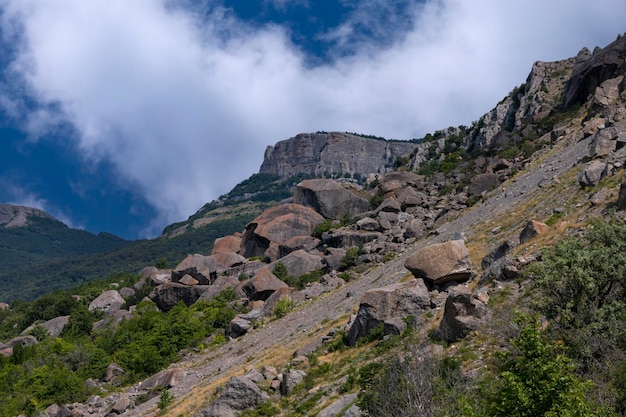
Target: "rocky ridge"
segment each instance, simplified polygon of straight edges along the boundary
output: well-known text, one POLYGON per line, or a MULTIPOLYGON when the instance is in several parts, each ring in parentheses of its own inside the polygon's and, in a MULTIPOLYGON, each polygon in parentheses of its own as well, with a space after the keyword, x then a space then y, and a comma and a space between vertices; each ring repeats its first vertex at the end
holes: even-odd
POLYGON ((29 207, 4 204, 0 204, 0 224, 6 228, 24 227, 29 223, 28 221, 29 217, 38 217, 57 221, 59 221, 49 214, 41 210, 29 207))
MULTIPOLYGON (((428 154, 443 163, 449 155, 462 149, 479 151, 472 161, 461 159, 451 170, 419 175, 411 172, 392 172, 380 178, 380 183, 370 191, 375 208, 354 213, 354 222, 346 227, 337 221, 333 211, 319 213, 329 192, 357 192, 329 180, 303 185, 308 195, 297 203, 271 208, 252 221, 242 233, 221 239, 210 256, 192 255, 172 270, 145 269, 141 285, 151 285, 153 301, 171 289, 169 305, 181 301, 188 304, 214 295, 217 288, 233 287, 249 310, 232 321, 228 343, 210 352, 190 356, 161 373, 162 385, 177 399, 171 415, 232 415, 268 399, 258 386, 267 386, 272 397, 289 395, 306 374, 305 355, 324 346, 329 333, 345 326, 351 345, 380 327, 386 335, 402 333, 409 325, 419 329, 433 323, 440 338, 455 343, 487 325, 489 297, 505 285, 515 293, 523 291, 525 282, 516 283, 520 270, 534 259, 540 239, 556 239, 579 228, 590 217, 608 215, 610 206, 625 207, 620 186, 602 179, 621 175, 626 159, 623 145, 626 128, 626 91, 623 80, 626 38, 621 37, 612 44, 590 56, 583 50, 578 58, 552 63, 536 63, 521 93, 519 87, 482 120, 470 128, 450 129, 414 148, 406 167, 423 168, 428 154), (298 275, 321 269, 325 276, 301 290, 290 288, 274 274, 279 262, 298 275), (255 326, 272 316, 272 302, 287 296, 300 306, 286 317, 255 326), (523 142, 537 145, 529 156, 515 146, 523 142), (584 101, 567 107, 567 97, 581 97, 588 91, 584 101), (597 69, 604 61, 611 69, 617 55, 618 71, 597 69), (347 282, 339 276, 343 269, 357 276, 347 282), (546 225, 555 214, 569 222, 546 225), (592 74, 587 81, 573 81, 575 74, 592 74), (327 231, 316 230, 324 222, 334 225, 327 231), (214 388, 227 382, 213 401, 214 388), (334 324, 335 318, 346 318, 346 323, 334 324), (293 269, 307 264, 311 269, 293 269)), ((145 416, 153 414, 156 399, 138 405, 135 401, 145 387, 145 382, 122 393, 48 411, 47 417, 69 412, 78 415, 114 415, 145 416)), ((320 415, 359 415, 330 410, 344 410, 355 400, 338 394, 319 400, 320 415), (334 407, 337 397, 346 401, 342 407, 334 407)), ((97 304, 109 315, 120 310, 116 293, 97 304)), ((8 354, 14 343, 32 343, 32 339, 19 339, 0 346, 8 354)))

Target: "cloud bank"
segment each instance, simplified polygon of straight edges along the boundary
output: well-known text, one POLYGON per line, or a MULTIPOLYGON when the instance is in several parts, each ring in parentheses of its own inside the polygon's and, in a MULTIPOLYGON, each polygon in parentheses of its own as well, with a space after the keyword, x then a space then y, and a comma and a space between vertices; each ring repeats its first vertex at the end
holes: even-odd
MULTIPOLYGON (((581 47, 603 46, 625 30, 626 8, 622 0, 556 0, 494 1, 431 0, 413 3, 398 20, 404 29, 402 35, 381 46, 369 44, 353 34, 367 25, 380 0, 366 0, 340 27, 321 35, 337 41, 338 53, 333 61, 313 67, 306 65, 306 53, 290 42, 287 28, 273 25, 250 27, 223 8, 212 7, 207 15, 167 0, 0 0, 2 36, 16 47, 7 72, 11 87, 0 88, 0 106, 15 116, 34 139, 67 122, 77 134, 57 140, 72 141, 88 164, 105 161, 114 167, 119 181, 146 198, 160 213, 148 235, 159 231, 165 224, 183 219, 259 169, 265 147, 301 132, 321 130, 353 131, 407 140, 446 126, 471 123, 493 107, 510 89, 524 81, 534 60, 559 60, 576 54, 581 47), (28 107, 21 101, 16 91, 29 97, 28 107)), ((380 20, 372 21, 373 30, 385 30, 380 20)))

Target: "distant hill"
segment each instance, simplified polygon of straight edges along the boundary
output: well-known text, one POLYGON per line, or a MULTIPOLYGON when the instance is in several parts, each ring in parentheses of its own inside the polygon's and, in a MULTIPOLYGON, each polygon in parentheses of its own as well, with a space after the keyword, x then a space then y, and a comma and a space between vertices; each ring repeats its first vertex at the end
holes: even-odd
POLYGON ((246 223, 258 214, 259 210, 245 215, 234 215, 228 218, 217 220, 205 226, 171 238, 165 237, 150 240, 128 241, 106 233, 96 235, 83 231, 69 228, 62 223, 50 218, 40 217, 31 217, 27 226, 16 228, 8 228, 0 227, 0 301, 9 302, 16 300, 31 300, 43 294, 59 289, 66 289, 94 279, 103 278, 119 272, 135 273, 145 266, 154 264, 158 259, 174 266, 190 253, 209 254, 216 238, 242 230, 246 223))

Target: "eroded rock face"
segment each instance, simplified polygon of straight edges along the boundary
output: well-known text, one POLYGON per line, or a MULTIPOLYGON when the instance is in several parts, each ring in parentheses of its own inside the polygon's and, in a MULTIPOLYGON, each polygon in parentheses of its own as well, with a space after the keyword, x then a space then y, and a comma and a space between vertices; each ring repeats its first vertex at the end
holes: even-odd
POLYGON ((606 81, 623 75, 626 71, 626 37, 622 36, 604 48, 596 48, 593 54, 580 55, 573 69, 571 78, 567 84, 563 95, 564 99, 564 107, 567 108, 577 103, 584 103, 589 95, 595 93, 597 87, 601 85, 606 81))
POLYGON ((405 267, 412 272, 416 278, 422 278, 435 285, 440 285, 452 281, 462 282, 469 279, 473 274, 468 250, 465 246, 463 240, 454 240, 438 244, 431 245, 418 250, 405 261, 405 267))
POLYGON ((271 208, 265 211, 246 226, 242 242, 242 249, 241 253, 244 257, 248 258, 256 256, 265 256, 265 252, 269 249, 271 244, 275 246, 277 251, 279 245, 283 245, 295 236, 311 236, 315 228, 324 221, 323 217, 310 207, 306 207, 298 204, 283 204, 271 208))
POLYGON ((365 212, 369 209, 369 201, 355 194, 335 181, 328 179, 311 179, 300 182, 295 188, 293 196, 294 203, 303 205, 312 208, 326 218, 338 220, 347 215, 352 216, 365 212))
POLYGON ((422 279, 414 279, 404 283, 398 283, 383 287, 370 290, 365 293, 360 301, 359 312, 348 333, 348 343, 353 346, 359 338, 367 335, 374 329, 383 324, 385 334, 401 334, 407 327, 405 319, 410 316, 418 317, 422 312, 433 307, 427 288, 422 279))
POLYGON ((345 173, 366 175, 372 173, 383 174, 390 170, 389 163, 394 161, 398 157, 410 153, 417 145, 406 142, 396 142, 377 140, 339 132, 300 134, 292 138, 281 141, 266 149, 260 173, 270 173, 285 178, 301 173, 305 173, 321 177, 326 173, 345 173))
POLYGON ((211 254, 214 255, 220 253, 239 252, 241 245, 241 237, 232 235, 219 238, 215 240, 211 254))

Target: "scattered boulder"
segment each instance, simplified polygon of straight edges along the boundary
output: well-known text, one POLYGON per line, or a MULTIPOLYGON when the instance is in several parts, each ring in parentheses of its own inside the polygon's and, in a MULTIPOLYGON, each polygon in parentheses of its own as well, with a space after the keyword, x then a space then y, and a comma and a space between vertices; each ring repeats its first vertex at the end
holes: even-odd
POLYGON ((581 187, 592 186, 597 186, 600 181, 608 175, 609 171, 608 164, 601 160, 594 160, 588 163, 587 163, 578 177, 578 181, 581 187))
POLYGON ((476 196, 493 189, 497 187, 500 183, 498 174, 492 173, 484 173, 473 176, 470 182, 467 192, 468 196, 476 196))
POLYGON ((514 238, 510 238, 503 242, 491 252, 484 257, 481 262, 481 266, 483 270, 487 269, 492 263, 508 254, 511 250, 519 245, 519 239, 514 238))
MULTIPOLYGON (((308 253, 303 250, 297 250, 290 253, 278 261, 285 265, 285 266, 289 275, 297 277, 310 272, 322 269, 324 267, 321 256, 313 255, 308 253)), ((273 270, 273 263, 267 266, 273 270)))
POLYGON ((13 349, 16 345, 20 344, 24 347, 32 346, 38 343, 37 339, 31 335, 27 335, 25 336, 19 336, 12 339, 4 344, 0 343, 0 353, 4 356, 9 356, 13 353, 13 349))
POLYGON ((438 330, 440 337, 449 342, 454 342, 465 337, 472 331, 477 329, 481 322, 481 318, 485 316, 487 310, 484 304, 465 287, 458 286, 451 289, 446 300, 444 310, 444 314, 438 330))
POLYGON ((163 388, 168 389, 174 387, 177 383, 179 377, 180 371, 179 369, 166 369, 150 377, 139 384, 139 390, 151 390, 157 388, 163 388))
POLYGON ((244 264, 247 259, 235 252, 221 252, 214 255, 213 256, 217 265, 218 272, 223 271, 236 266, 244 264))
POLYGON ((359 338, 367 335, 374 329, 383 324, 385 334, 400 334, 408 327, 404 320, 409 316, 419 316, 423 311, 433 308, 427 288, 422 279, 414 279, 407 282, 393 284, 380 288, 371 289, 364 294, 361 300, 357 316, 348 332, 348 345, 354 345, 359 338))
POLYGON ((266 300, 261 309, 262 313, 260 314, 264 317, 271 317, 277 304, 279 300, 284 299, 289 299, 297 303, 304 301, 304 295, 300 294, 302 293, 296 289, 288 287, 283 287, 278 289, 266 300))
POLYGON ((119 377, 124 374, 125 374, 125 370, 119 365, 113 362, 107 366, 105 375, 104 380, 106 382, 112 381, 115 378, 119 377))
POLYGON ((356 223, 356 224, 359 230, 368 231, 379 231, 380 229, 380 224, 374 219, 369 217, 365 217, 361 219, 359 219, 356 223))
POLYGON ((250 301, 261 300, 266 300, 270 297, 272 293, 280 288, 287 287, 285 283, 279 279, 271 272, 269 268, 262 268, 254 277, 240 283, 240 287, 250 301))
POLYGON ((422 278, 435 285, 440 285, 451 281, 455 281, 459 282, 467 280, 473 276, 469 254, 463 240, 453 240, 442 243, 430 245, 418 250, 406 259, 404 266, 417 278, 422 278))
POLYGON ((116 414, 121 414, 123 413, 130 408, 134 404, 131 400, 127 395, 123 395, 117 400, 113 406, 111 411, 116 414))
POLYGON ((238 236, 231 235, 226 237, 217 238, 214 242, 212 250, 211 255, 215 255, 221 253, 239 252, 241 248, 242 237, 238 236))
POLYGON ((217 276, 217 263, 214 256, 206 256, 198 254, 195 254, 189 255, 172 271, 171 277, 171 281, 175 283, 179 282, 185 275, 189 275, 195 279, 201 285, 209 285, 213 283, 217 276))
POLYGON ((198 299, 210 286, 198 285, 190 286, 179 283, 171 282, 160 285, 153 290, 149 296, 150 299, 154 301, 159 309, 166 312, 172 309, 178 302, 182 301, 188 306, 196 302, 198 299))
MULTIPOLYGON (((210 300, 219 294, 227 288, 230 287, 235 289, 239 286, 240 282, 238 278, 234 276, 218 276, 215 282, 211 285, 205 287, 206 289, 200 296, 197 301, 206 301, 210 300)), ((241 291, 237 294, 245 298, 245 294, 241 291)))
POLYGON ((59 337, 64 327, 68 324, 70 316, 63 316, 57 317, 40 324, 43 328, 47 330, 50 337, 54 338, 59 337))
POLYGON ((617 101, 620 97, 620 91, 619 87, 624 79, 624 75, 618 77, 612 78, 605 81, 599 86, 596 89, 594 95, 594 103, 603 107, 607 107, 617 101))
MULTIPOLYGON (((278 254, 277 259, 287 256, 290 253, 300 249, 310 253, 315 252, 319 252, 323 250, 320 240, 312 236, 295 236, 283 244, 278 245, 278 254)), ((276 259, 272 259, 274 262, 276 259)))
POLYGON ((612 154, 617 148, 617 140, 619 136, 619 130, 614 127, 610 127, 598 131, 594 136, 589 146, 589 156, 593 158, 606 156, 612 154))
POLYGON ((544 233, 549 230, 549 226, 544 223, 533 220, 531 220, 524 228, 520 234, 519 240, 521 244, 522 244, 536 236, 540 234, 544 233))
POLYGON ((423 188, 424 184, 424 177, 407 171, 392 171, 384 176, 379 187, 381 192, 385 195, 389 193, 394 193, 399 190, 402 190, 409 186, 419 190, 423 188))
POLYGON ((296 236, 311 236, 316 226, 322 223, 324 219, 321 215, 316 212, 312 208, 297 204, 281 204, 265 211, 246 226, 243 237, 241 254, 247 258, 258 256, 265 256, 265 252, 269 249, 272 242, 276 246, 285 244, 290 239, 296 236))
POLYGON ((335 248, 347 248, 354 247, 374 241, 381 237, 383 235, 378 232, 364 232, 351 230, 346 228, 340 229, 332 229, 322 235, 322 241, 324 245, 335 248))
POLYGON ((286 396, 292 393, 295 387, 303 381, 306 374, 305 372, 301 370, 292 369, 284 372, 282 376, 280 387, 280 391, 283 396, 286 396))
POLYGON ((326 218, 338 220, 347 215, 352 216, 365 212, 369 209, 369 201, 355 194, 335 181, 328 179, 311 179, 300 182, 294 189, 293 200, 295 204, 300 204, 312 208, 326 218))
POLYGON ((391 196, 384 199, 382 203, 378 206, 374 212, 376 214, 382 212, 397 213, 401 211, 401 205, 395 197, 391 196))
POLYGON ((426 202, 428 198, 424 193, 416 191, 413 187, 409 186, 405 188, 398 194, 397 199, 402 211, 405 211, 410 208, 420 206, 426 202))
POLYGON ((214 401, 205 409, 195 416, 198 417, 236 417, 239 412, 249 408, 255 407, 260 403, 269 400, 269 395, 263 391, 255 384, 247 378, 234 376, 228 381, 215 401, 214 401))
POLYGON ((133 297, 136 293, 136 291, 132 288, 126 287, 124 287, 119 290, 120 295, 125 299, 133 297))
POLYGON ((103 311, 109 313, 120 309, 125 303, 124 299, 117 290, 108 290, 103 292, 95 299, 90 303, 88 307, 89 311, 103 311))

